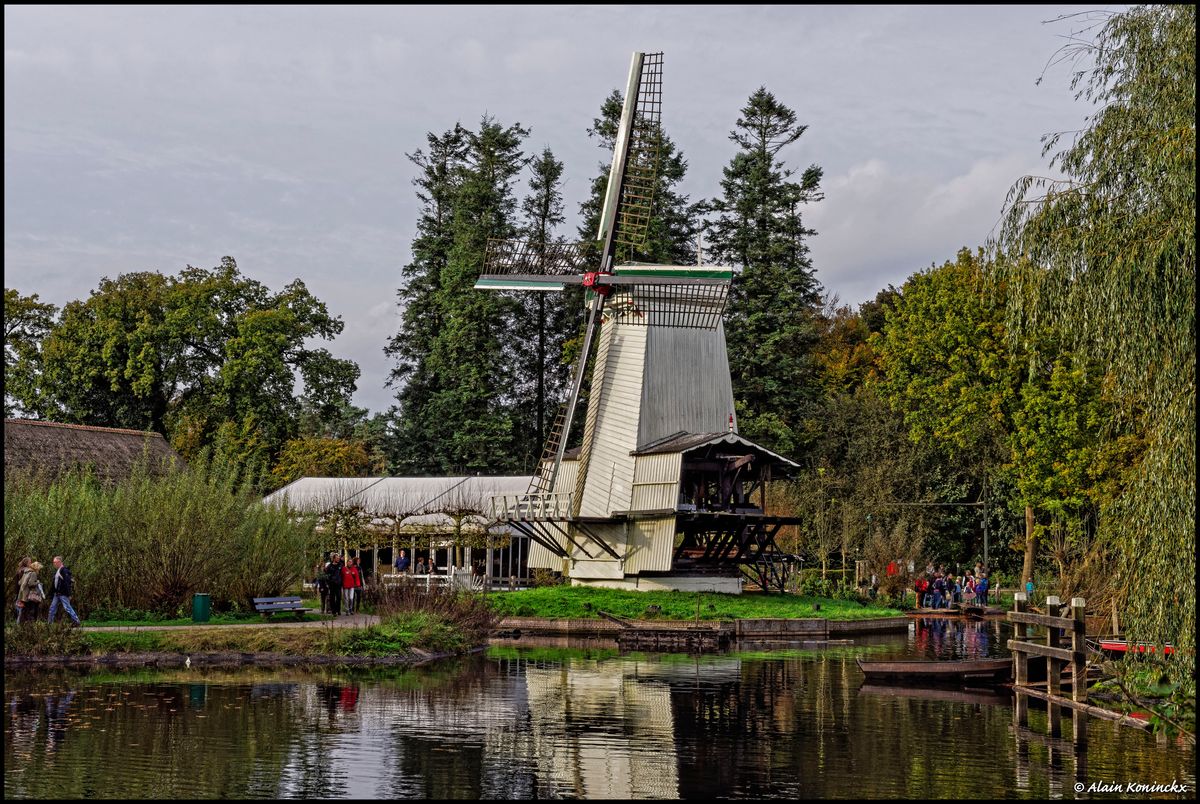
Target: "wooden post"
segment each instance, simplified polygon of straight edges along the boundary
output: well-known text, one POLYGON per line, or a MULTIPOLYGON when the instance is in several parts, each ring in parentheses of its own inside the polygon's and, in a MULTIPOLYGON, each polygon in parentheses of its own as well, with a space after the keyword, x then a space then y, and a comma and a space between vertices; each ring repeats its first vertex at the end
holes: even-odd
MULTIPOLYGON (((1022 688, 1028 684, 1028 656, 1020 649, 1013 651, 1015 690, 1016 694, 1015 707, 1015 718, 1018 725, 1023 727, 1028 725, 1028 696, 1022 694, 1022 688)), ((1014 612, 1023 613, 1027 612, 1027 596, 1023 591, 1014 595, 1014 612)), ((1014 640, 1019 641, 1024 641, 1028 634, 1028 625, 1017 621, 1014 625, 1014 640)))
MULTIPOLYGON (((1061 706, 1054 702, 1054 698, 1061 696, 1061 677, 1062 667, 1059 659, 1047 655, 1047 692, 1051 699, 1047 701, 1048 722, 1050 735, 1054 737, 1061 737, 1061 706)), ((1046 601, 1046 607, 1047 615, 1054 617, 1060 616, 1060 599, 1056 596, 1047 596, 1046 601)), ((1047 624, 1047 646, 1054 648, 1060 647, 1059 628, 1047 624)))
MULTIPOLYGON (((1074 625, 1072 632, 1072 700, 1079 703, 1087 703, 1087 682, 1085 598, 1075 597, 1071 599, 1071 615, 1074 625)), ((1086 731, 1087 715, 1085 711, 1074 709, 1072 714, 1073 726, 1073 741, 1082 747, 1086 742, 1086 731)))
POLYGON ((1112 623, 1113 635, 1115 637, 1120 635, 1118 616, 1115 597, 1111 602, 1112 623))

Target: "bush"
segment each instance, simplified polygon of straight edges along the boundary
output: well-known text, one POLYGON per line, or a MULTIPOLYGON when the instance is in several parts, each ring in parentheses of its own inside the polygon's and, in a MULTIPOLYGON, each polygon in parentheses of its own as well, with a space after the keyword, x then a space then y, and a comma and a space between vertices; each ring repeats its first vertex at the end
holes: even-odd
POLYGON ((531 586, 535 588, 561 585, 565 583, 565 579, 561 573, 546 569, 540 568, 532 569, 531 586))
POLYGON ((249 487, 236 485, 231 476, 197 461, 189 468, 157 476, 141 461, 128 478, 107 485, 81 470, 47 481, 26 475, 4 477, 5 573, 11 586, 20 556, 29 555, 43 561, 42 581, 46 586, 53 570, 48 559, 61 553, 74 574, 76 589, 71 601, 84 618, 99 610, 110 612, 129 609, 172 617, 190 608, 193 592, 210 593, 218 610, 236 601, 249 608, 252 597, 278 595, 303 577, 315 548, 312 521, 285 510, 265 507, 249 487))
POLYGON ((441 586, 426 590, 424 584, 405 577, 385 584, 378 576, 372 576, 363 588, 363 605, 368 605, 385 621, 391 618, 422 612, 437 616, 439 622, 446 623, 476 643, 482 642, 499 618, 488 602, 485 595, 441 586))

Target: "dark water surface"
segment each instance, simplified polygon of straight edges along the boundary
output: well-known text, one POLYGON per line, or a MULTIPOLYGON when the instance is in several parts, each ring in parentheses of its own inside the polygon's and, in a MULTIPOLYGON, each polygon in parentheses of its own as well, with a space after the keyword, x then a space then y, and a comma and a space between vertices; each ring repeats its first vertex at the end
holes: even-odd
POLYGON ((948 690, 934 693, 865 686, 854 658, 1003 656, 1007 625, 918 620, 907 635, 865 638, 850 646, 805 650, 744 651, 720 655, 625 654, 598 642, 584 648, 497 644, 481 655, 409 670, 282 670, 5 673, 5 798, 240 798, 244 797, 467 798, 677 798, 745 797, 1074 798, 1076 782, 1180 783, 1195 791, 1195 749, 1179 742, 1159 746, 1149 733, 1092 719, 1086 751, 1044 738, 1045 711, 1031 711, 1031 732, 1015 733, 1009 696, 948 690))

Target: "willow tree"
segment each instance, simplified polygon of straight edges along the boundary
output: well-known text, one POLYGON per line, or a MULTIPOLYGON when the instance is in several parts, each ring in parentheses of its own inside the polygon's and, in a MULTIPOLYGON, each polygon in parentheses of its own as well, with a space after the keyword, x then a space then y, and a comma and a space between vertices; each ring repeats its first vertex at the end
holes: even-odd
POLYGON ((1183 5, 1135 7, 1106 19, 1091 42, 1073 43, 1060 52, 1062 61, 1094 60, 1094 67, 1075 73, 1071 88, 1098 107, 1085 128, 1066 143, 1059 134, 1047 137, 1043 153, 1062 178, 1024 177, 1010 191, 997 247, 1010 257, 995 263, 1009 286, 1009 333, 1019 343, 1046 324, 1057 324, 1074 339, 1077 351, 1105 366, 1125 415, 1121 426, 1140 429, 1146 449, 1102 521, 1117 559, 1111 569, 1112 588, 1124 596, 1125 627, 1130 638, 1175 643, 1179 660, 1171 666, 1186 679, 1195 669, 1195 385, 1196 9, 1183 5))

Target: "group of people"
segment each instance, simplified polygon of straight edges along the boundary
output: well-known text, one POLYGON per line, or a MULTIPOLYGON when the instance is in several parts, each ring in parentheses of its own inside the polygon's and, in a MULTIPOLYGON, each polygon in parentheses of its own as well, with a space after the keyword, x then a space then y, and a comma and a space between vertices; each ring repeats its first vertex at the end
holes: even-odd
POLYGON ((405 549, 401 549, 393 565, 396 572, 400 574, 407 573, 410 566, 413 566, 413 573, 417 575, 433 574, 436 570, 431 558, 427 565, 425 557, 418 557, 415 565, 412 565, 405 549))
POLYGON ((968 569, 964 575, 958 576, 946 572, 944 565, 940 566, 935 570, 932 565, 927 566, 925 574, 918 577, 915 583, 918 605, 923 608, 946 608, 952 603, 984 606, 988 606, 989 582, 988 575, 982 566, 977 564, 974 571, 968 569))
MULTIPOLYGON (((17 595, 15 602, 17 623, 31 623, 38 619, 42 605, 46 600, 47 594, 38 576, 43 564, 27 556, 21 559, 16 573, 17 595)), ((59 607, 63 609, 75 626, 80 626, 80 619, 73 607, 70 599, 73 593, 73 579, 69 568, 65 565, 61 556, 53 557, 54 571, 47 622, 54 623, 59 607)))
POLYGON ((359 557, 353 557, 344 562, 340 554, 332 553, 327 560, 319 563, 315 569, 315 583, 319 591, 321 602, 321 613, 330 613, 336 616, 341 616, 344 603, 345 614, 350 615, 356 613, 364 582, 359 557))

